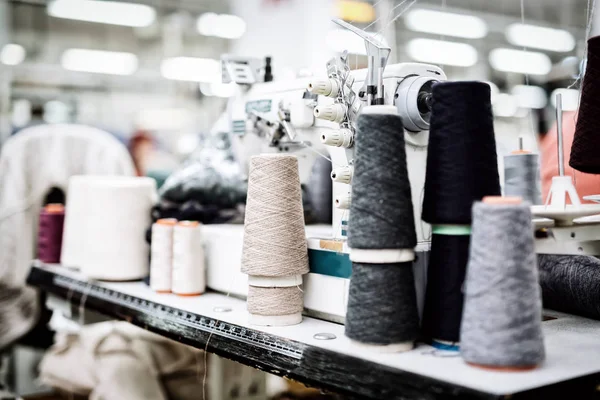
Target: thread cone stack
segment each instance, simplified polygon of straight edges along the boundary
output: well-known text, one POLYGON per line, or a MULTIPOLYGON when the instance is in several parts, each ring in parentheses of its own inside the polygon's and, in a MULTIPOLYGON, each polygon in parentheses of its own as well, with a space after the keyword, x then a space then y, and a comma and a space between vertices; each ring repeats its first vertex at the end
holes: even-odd
POLYGON ((244 240, 241 271, 249 275, 249 292, 247 306, 251 316, 251 323, 259 325, 289 325, 301 322, 301 314, 303 307, 303 300, 301 288, 302 280, 301 275, 308 272, 308 257, 304 223, 304 216, 297 158, 289 155, 270 154, 251 157, 250 165, 248 191, 244 232, 244 240))
POLYGON ((394 106, 377 105, 363 108, 357 122, 357 131, 355 168, 353 180, 348 242, 352 267, 345 330, 346 336, 358 343, 380 352, 398 352, 412 349, 418 334, 419 321, 412 265, 415 255, 416 237, 410 185, 407 166, 403 124, 394 106))
POLYGON ((434 85, 432 91, 433 98, 422 219, 432 225, 432 246, 429 260, 426 296, 422 325, 424 335, 435 347, 458 349, 463 302, 462 288, 468 259, 471 228, 471 209, 473 202, 487 195, 500 195, 500 189, 489 85, 481 82, 443 82, 434 85))

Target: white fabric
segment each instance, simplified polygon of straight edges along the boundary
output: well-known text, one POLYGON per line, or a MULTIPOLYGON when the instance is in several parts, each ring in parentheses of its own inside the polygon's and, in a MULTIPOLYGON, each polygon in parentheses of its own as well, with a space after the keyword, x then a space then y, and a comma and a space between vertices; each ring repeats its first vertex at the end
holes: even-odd
MULTIPOLYGON (((0 158, 0 280, 2 284, 20 291, 18 295, 24 301, 33 302, 31 309, 36 309, 33 290, 25 287, 25 281, 30 268, 30 264, 35 255, 37 228, 40 209, 49 189, 56 187, 66 192, 69 177, 82 174, 134 175, 133 163, 124 145, 108 133, 98 129, 80 125, 66 124, 40 125, 24 129, 8 140, 1 149, 0 158)), ((20 334, 25 333, 35 321, 38 312, 22 313, 19 325, 20 334)), ((8 343, 0 331, 0 348, 8 343)), ((0 303, 0 314, 6 312, 0 303)))
POLYGON ((143 330, 125 322, 107 322, 85 326, 79 333, 58 333, 55 345, 47 352, 40 365, 40 379, 46 385, 84 396, 89 396, 90 400, 178 400, 197 399, 202 396, 202 384, 204 372, 203 352, 143 330))

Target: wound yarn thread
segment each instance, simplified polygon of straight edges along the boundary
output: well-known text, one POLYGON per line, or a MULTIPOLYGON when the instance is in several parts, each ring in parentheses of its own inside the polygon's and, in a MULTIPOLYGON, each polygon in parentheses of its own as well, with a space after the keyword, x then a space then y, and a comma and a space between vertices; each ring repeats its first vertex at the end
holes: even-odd
POLYGON ((408 176, 403 126, 401 118, 393 114, 363 114, 357 119, 357 134, 354 171, 352 183, 352 194, 348 238, 348 247, 360 249, 413 249, 417 243, 410 184, 408 176))
POLYGON ((261 325, 289 325, 301 322, 301 313, 303 309, 303 292, 294 280, 285 278, 308 273, 308 254, 304 223, 304 215, 297 157, 288 155, 268 154, 251 157, 250 164, 248 191, 244 232, 244 239, 241 271, 249 275, 264 278, 261 287, 249 285, 247 307, 251 317, 251 323, 261 325))
POLYGON ((428 273, 425 310, 422 323, 422 330, 425 338, 454 342, 458 342, 460 338, 460 326, 463 309, 463 295, 462 288, 465 276, 469 253, 470 235, 451 235, 433 234, 431 251, 429 256, 428 273))
POLYGON ((430 224, 449 224, 468 225, 471 221, 471 209, 473 202, 489 195, 500 195, 500 188, 489 85, 482 82, 465 81, 467 82, 442 82, 434 84, 432 90, 432 107, 422 219, 430 224))
MULTIPOLYGON (((352 199, 349 222, 349 242, 351 260, 354 249, 383 250, 391 249, 412 251, 416 243, 416 237, 410 184, 408 174, 402 121, 394 106, 366 106, 357 120, 355 165, 352 187, 352 199)), ((369 254, 367 258, 373 257, 373 261, 357 262, 353 260, 345 327, 346 336, 362 344, 379 346, 384 351, 405 351, 411 349, 418 336, 419 321, 412 261, 382 263, 376 261, 378 256, 369 254)))
POLYGON ((416 300, 412 262, 404 263, 376 264, 353 263, 349 290, 348 309, 346 316, 345 329, 346 336, 362 343, 385 345, 404 342, 412 342, 417 338, 419 331, 419 319, 416 300))
POLYGON ((241 271, 249 275, 275 277, 305 274, 309 271, 307 247, 305 232, 301 190, 297 157, 288 155, 268 154, 252 157, 250 162, 249 181, 245 220, 243 250, 241 271))
POLYGON ((597 151, 600 146, 600 136, 597 130, 600 120, 600 35, 587 40, 587 60, 585 73, 582 84, 581 97, 578 113, 576 128, 572 145, 569 164, 572 168, 585 173, 600 174, 600 158, 597 151))
POLYGON ((298 287, 288 287, 270 288, 249 286, 247 308, 251 314, 266 316, 280 316, 301 313, 303 310, 303 295, 302 290, 298 287))
POLYGON ((432 107, 422 219, 431 224, 433 231, 440 233, 432 235, 432 245, 428 268, 427 285, 422 323, 424 336, 428 339, 455 342, 460 340, 460 323, 462 314, 463 296, 462 290, 468 257, 469 239, 469 226, 471 222, 471 209, 473 202, 489 195, 500 195, 500 188, 489 85, 481 82, 466 81, 462 82, 439 82, 432 87, 432 107))
POLYGON ((465 289, 465 301, 461 332, 461 355, 466 362, 480 366, 495 367, 534 367, 544 360, 545 354, 541 324, 542 310, 530 207, 530 203, 514 204, 488 204, 478 201, 473 207, 473 228, 465 289))
POLYGON ((65 216, 64 206, 61 204, 50 204, 43 208, 40 214, 38 235, 37 252, 38 259, 45 263, 59 263, 61 254, 63 229, 65 216))
POLYGON ((600 260, 594 257, 587 256, 559 255, 541 254, 538 257, 539 276, 544 308, 580 315, 589 318, 600 320, 600 276, 600 260))
POLYGON ((536 154, 513 154, 504 156, 504 175, 505 179, 504 186, 504 196, 516 196, 520 197, 534 205, 542 203, 540 185, 541 187, 540 175, 539 156, 536 154))

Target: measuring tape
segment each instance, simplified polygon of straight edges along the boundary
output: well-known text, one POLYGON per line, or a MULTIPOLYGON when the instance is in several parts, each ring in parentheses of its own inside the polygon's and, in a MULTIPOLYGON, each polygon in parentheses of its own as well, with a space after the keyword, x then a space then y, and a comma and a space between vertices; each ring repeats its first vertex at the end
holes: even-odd
POLYGON ((207 333, 229 338, 235 341, 245 343, 300 360, 303 354, 304 344, 287 340, 280 340, 268 334, 208 317, 189 312, 129 295, 104 287, 87 282, 55 274, 52 281, 55 286, 78 292, 85 296, 98 298, 112 304, 118 305, 170 321, 203 331, 207 333))

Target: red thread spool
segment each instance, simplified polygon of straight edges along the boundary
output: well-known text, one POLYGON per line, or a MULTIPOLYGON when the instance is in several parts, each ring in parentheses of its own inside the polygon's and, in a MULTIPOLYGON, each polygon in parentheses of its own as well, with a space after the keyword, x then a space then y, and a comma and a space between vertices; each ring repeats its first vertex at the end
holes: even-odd
POLYGON ((600 135, 598 132, 598 126, 600 126, 600 36, 596 36, 588 40, 588 49, 586 69, 582 85, 582 91, 575 133, 571 151, 569 164, 572 168, 585 173, 600 174, 600 158, 598 155, 598 149, 600 149, 600 135))
POLYGON ((43 208, 40 214, 38 237, 37 254, 38 259, 45 263, 59 263, 61 252, 63 228, 64 224, 65 210, 63 204, 50 204, 43 208))

